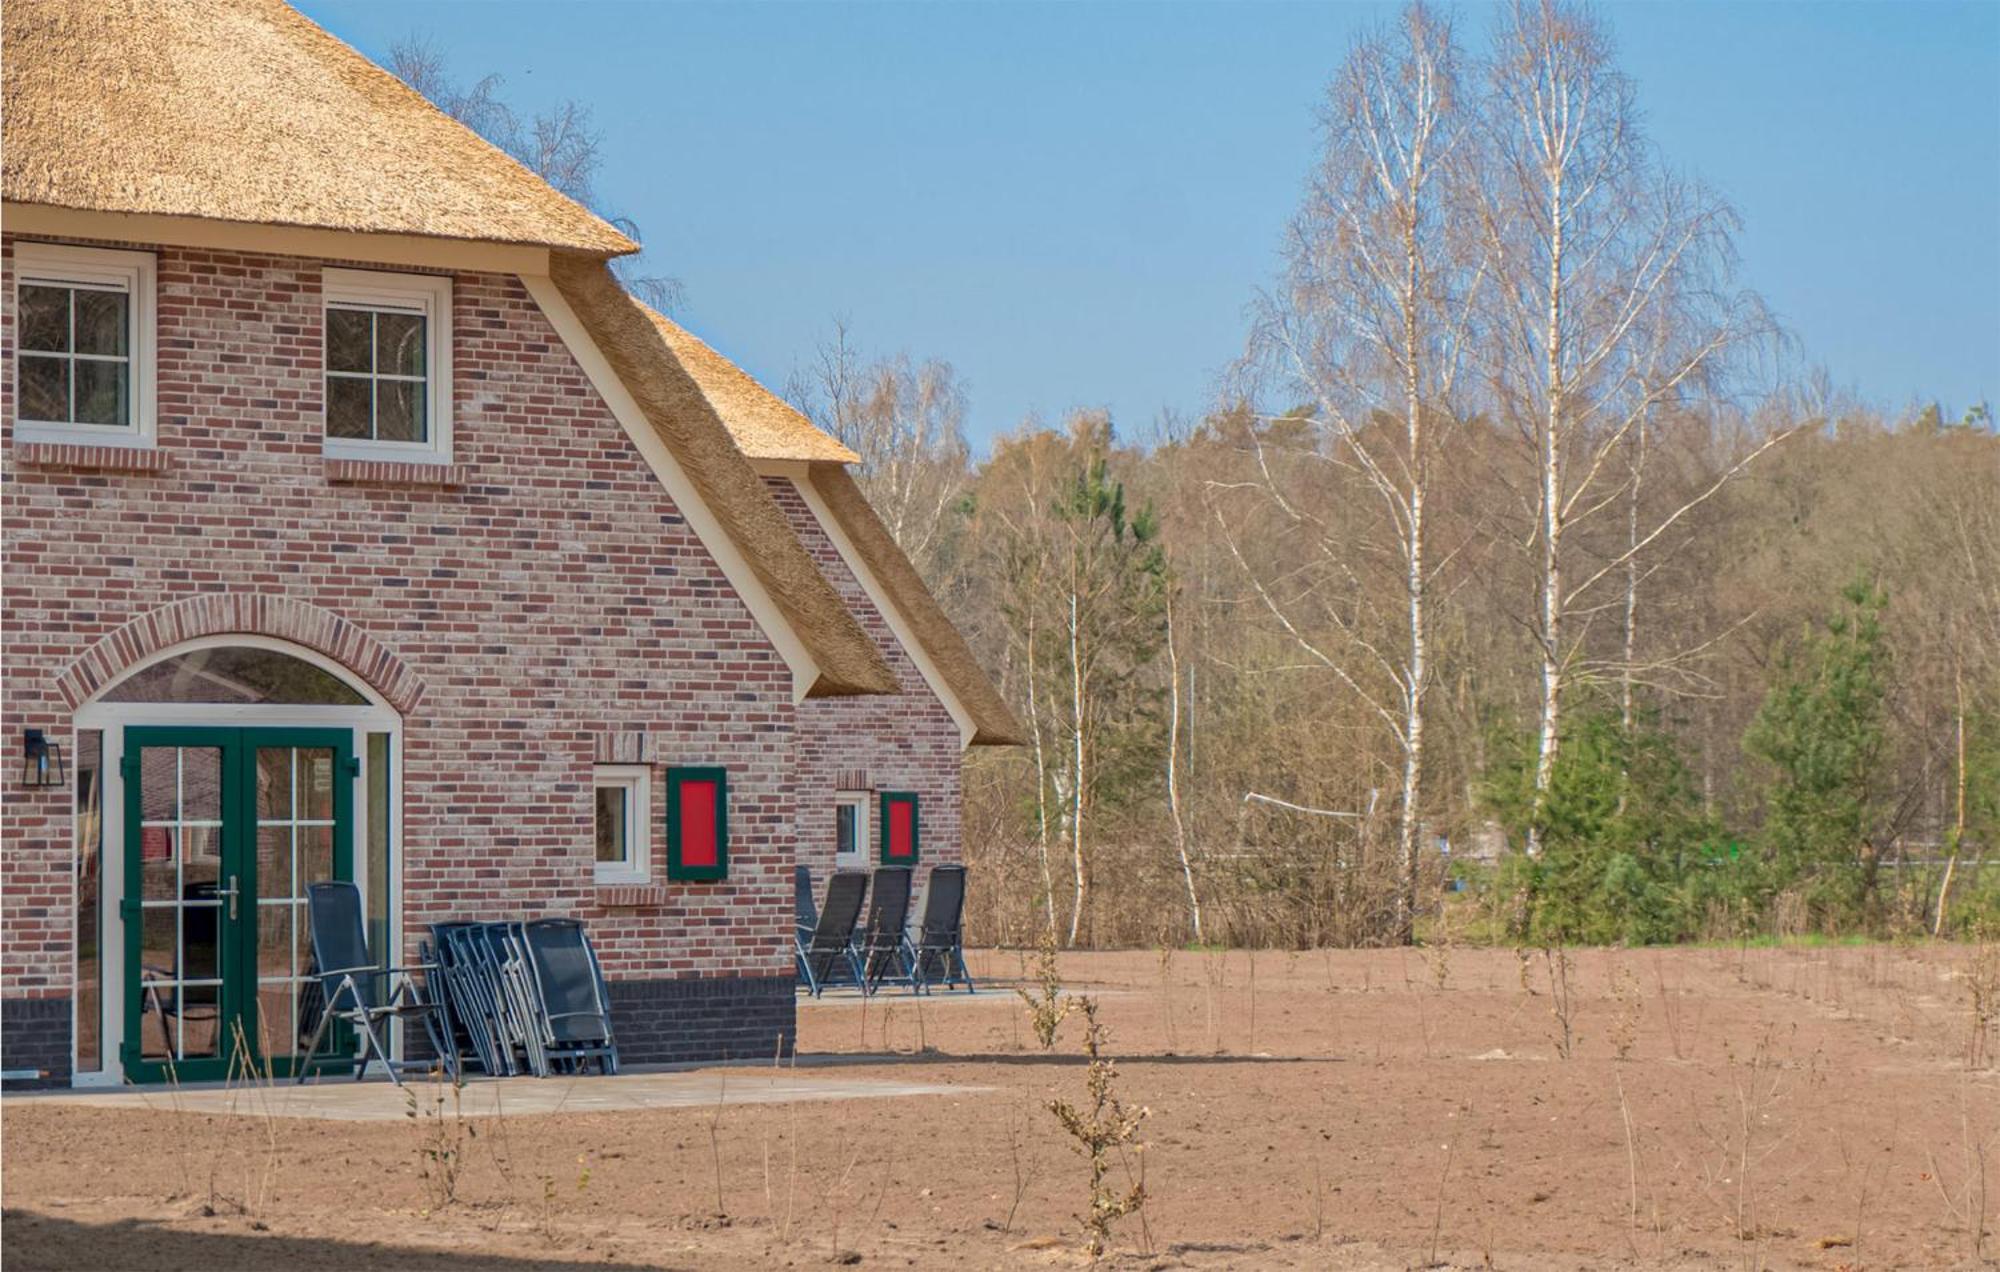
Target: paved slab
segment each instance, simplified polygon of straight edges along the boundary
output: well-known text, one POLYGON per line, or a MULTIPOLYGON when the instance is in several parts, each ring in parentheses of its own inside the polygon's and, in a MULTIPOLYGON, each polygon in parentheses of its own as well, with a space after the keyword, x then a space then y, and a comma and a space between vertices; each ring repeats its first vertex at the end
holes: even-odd
MULTIPOLYGON (((797 1075, 747 1067, 687 1072, 622 1073, 613 1077, 470 1079, 460 1091, 457 1109, 465 1117, 522 1116, 715 1106, 719 1100, 725 1104, 760 1104, 799 1101, 974 1094, 987 1088, 797 1075)), ((126 1088, 55 1092, 17 1098, 99 1107, 353 1121, 394 1121, 410 1116, 409 1091, 427 1114, 442 1105, 449 1115, 453 1107, 451 1086, 411 1079, 402 1091, 386 1081, 325 1080, 303 1084, 126 1088)))

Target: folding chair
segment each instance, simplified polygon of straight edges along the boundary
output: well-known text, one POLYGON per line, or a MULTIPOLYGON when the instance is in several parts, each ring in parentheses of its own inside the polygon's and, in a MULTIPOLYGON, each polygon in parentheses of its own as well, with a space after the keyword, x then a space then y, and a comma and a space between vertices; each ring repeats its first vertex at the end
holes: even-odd
POLYGON ((419 960, 435 967, 435 985, 429 972, 422 978, 426 999, 439 1003, 441 1018, 440 1031, 461 1067, 468 1060, 478 1064, 482 1072, 494 1077, 499 1073, 489 1029, 475 990, 468 984, 468 971, 459 960, 454 934, 467 925, 460 923, 438 923, 431 926, 431 939, 419 944, 419 960))
POLYGON ((590 1059, 596 1059, 605 1075, 617 1073, 617 1055, 607 994, 599 964, 582 923, 572 919, 547 919, 527 923, 523 932, 541 1008, 538 1024, 547 1063, 568 1072, 582 1072, 590 1059))
POLYGON ((815 902, 810 868, 799 864, 795 869, 795 942, 802 944, 809 939, 817 923, 818 913, 815 902))
POLYGON ((795 939, 795 951, 802 979, 815 998, 844 970, 856 984, 862 983, 861 966, 851 944, 868 885, 868 875, 858 871, 836 871, 830 878, 824 905, 819 910, 810 936, 795 939))
POLYGON ((401 1087, 400 1068, 425 1068, 424 1062, 398 1062, 391 1058, 376 1027, 394 1019, 421 1019, 439 1056, 451 1074, 457 1077, 456 1058, 437 1035, 437 1005, 425 1000, 409 973, 419 969, 382 966, 368 955, 359 887, 350 882, 319 882, 308 885, 311 943, 324 998, 324 1009, 301 1055, 297 1080, 303 1083, 330 1024, 337 1020, 356 1028, 362 1041, 353 1069, 357 1080, 364 1075, 370 1052, 384 1065, 394 1083, 401 1087))
POLYGON ((924 904, 907 952, 914 987, 924 993, 933 982, 948 988, 962 982, 968 993, 975 991, 962 954, 962 919, 967 873, 962 865, 940 865, 932 867, 925 887, 924 904))
POLYGON ((912 870, 907 867, 882 867, 874 872, 867 922, 860 941, 861 978, 864 992, 872 994, 878 986, 886 982, 906 983, 914 987, 915 982, 904 956, 905 932, 912 882, 912 870))

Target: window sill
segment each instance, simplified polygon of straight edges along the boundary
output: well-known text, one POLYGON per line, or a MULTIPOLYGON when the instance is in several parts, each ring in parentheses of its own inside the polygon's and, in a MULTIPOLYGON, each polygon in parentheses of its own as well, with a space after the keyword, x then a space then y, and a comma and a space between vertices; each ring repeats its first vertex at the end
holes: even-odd
POLYGON ((397 461, 330 457, 322 459, 327 482, 338 484, 397 485, 455 487, 469 484, 473 476, 473 468, 468 464, 397 461))
POLYGON ((17 441, 12 449, 16 465, 36 467, 62 467, 82 470, 157 473, 166 471, 171 463, 169 453, 152 447, 119 446, 73 442, 17 441))
POLYGON ((600 882, 595 885, 595 901, 600 907, 613 908, 629 908, 664 905, 668 899, 667 888, 655 883, 631 883, 617 884, 600 882))

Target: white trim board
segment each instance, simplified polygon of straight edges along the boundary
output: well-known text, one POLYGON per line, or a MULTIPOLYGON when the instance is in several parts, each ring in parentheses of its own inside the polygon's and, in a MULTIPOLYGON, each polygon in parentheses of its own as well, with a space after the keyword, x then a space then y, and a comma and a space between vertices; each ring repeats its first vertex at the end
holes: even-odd
POLYGON ((760 465, 760 470, 786 478, 799 493, 845 563, 888 624, 891 631, 960 730, 962 750, 968 749, 977 730, 974 721, 905 621, 901 612, 892 602, 821 497, 803 463, 790 470, 774 465, 760 465))
POLYGON ((102 212, 6 201, 0 210, 7 233, 201 248, 478 272, 546 274, 550 252, 546 248, 476 241, 230 221, 170 215, 102 212))
POLYGON ((600 350, 550 277, 523 273, 520 280, 669 494, 678 510, 792 672, 794 704, 804 700, 821 671, 748 562, 600 350))

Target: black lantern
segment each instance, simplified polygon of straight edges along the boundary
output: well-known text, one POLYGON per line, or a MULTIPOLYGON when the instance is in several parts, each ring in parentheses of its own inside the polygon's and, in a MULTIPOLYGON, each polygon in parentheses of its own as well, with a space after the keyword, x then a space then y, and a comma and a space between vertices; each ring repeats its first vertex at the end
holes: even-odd
POLYGON ((60 744, 49 740, 42 729, 25 729, 24 734, 24 755, 23 784, 29 787, 59 787, 67 784, 60 744))

